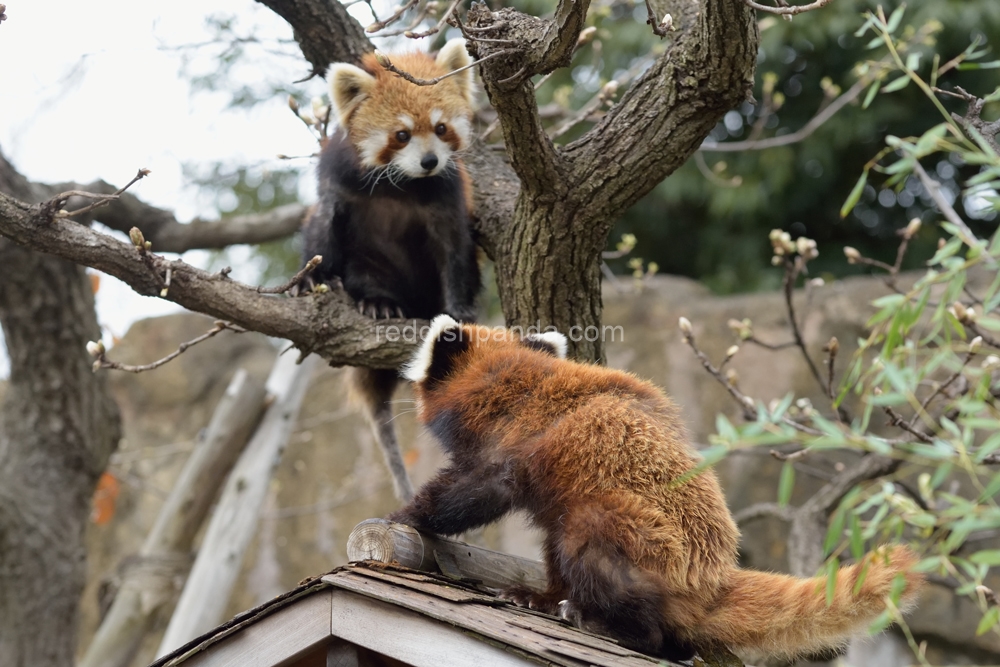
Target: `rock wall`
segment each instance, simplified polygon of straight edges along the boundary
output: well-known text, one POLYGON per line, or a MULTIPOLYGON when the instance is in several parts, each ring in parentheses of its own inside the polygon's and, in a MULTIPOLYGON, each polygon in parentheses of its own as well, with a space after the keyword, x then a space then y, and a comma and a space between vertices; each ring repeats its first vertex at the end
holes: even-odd
MULTIPOLYGON (((324 368, 315 375, 294 434, 275 475, 254 543, 246 558, 229 610, 234 615, 296 585, 297 581, 344 563, 347 534, 362 519, 384 515, 396 506, 388 476, 366 424, 348 403, 342 369, 324 368)), ((278 346, 258 334, 224 334, 195 347, 161 369, 137 375, 115 373, 112 384, 124 418, 125 437, 111 470, 122 485, 113 517, 106 524, 92 525, 88 537, 90 581, 82 603, 81 648, 85 647, 98 623, 100 594, 125 555, 136 552, 200 429, 204 428, 231 375, 239 366, 262 378, 269 372, 278 346)), ((782 295, 767 293, 718 298, 693 281, 658 276, 638 291, 627 281, 606 285, 605 302, 607 331, 608 365, 632 371, 663 386, 679 404, 694 442, 706 442, 720 411, 736 422, 741 414, 724 389, 705 372, 678 334, 677 321, 682 314, 692 320, 699 345, 716 361, 734 341, 726 321, 751 317, 757 336, 777 343, 790 339, 782 295)), ((819 361, 821 346, 834 334, 841 342, 844 368, 871 309, 866 304, 887 291, 877 279, 851 279, 804 291, 795 298, 806 338, 819 361)), ((978 617, 974 605, 954 599, 947 590, 932 587, 910 625, 916 633, 935 638, 931 650, 955 660, 997 661, 982 651, 1000 651, 995 635, 973 637, 978 617)), ((800 355, 794 348, 776 352, 745 346, 729 364, 738 371, 744 392, 766 401, 792 391, 821 403, 822 396, 800 355)), ((179 315, 138 322, 110 355, 121 362, 143 363, 160 357, 211 326, 209 319, 196 315, 179 315)), ((717 466, 732 508, 775 499, 780 464, 765 453, 735 454, 717 466)), ((444 460, 434 444, 416 425, 406 390, 397 395, 398 424, 408 466, 417 484, 427 480, 444 460)), ((779 520, 756 521, 741 543, 747 566, 787 571, 786 528, 779 520)), ((472 538, 493 548, 538 558, 538 534, 516 516, 472 538)), ((792 504, 805 500, 824 480, 799 473, 792 504)), ((150 637, 135 665, 148 664, 160 637, 150 637)), ((888 651, 893 645, 878 644, 871 650, 888 651)), ((891 665, 873 656, 867 664, 891 665)))

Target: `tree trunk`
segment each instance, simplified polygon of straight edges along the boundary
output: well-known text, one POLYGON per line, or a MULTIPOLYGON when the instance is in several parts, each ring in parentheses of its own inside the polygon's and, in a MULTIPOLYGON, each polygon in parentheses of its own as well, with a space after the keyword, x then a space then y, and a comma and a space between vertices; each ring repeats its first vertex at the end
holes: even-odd
POLYGON ((588 221, 580 220, 576 210, 567 202, 538 197, 529 198, 522 192, 515 209, 514 219, 504 236, 497 262, 497 280, 501 302, 508 326, 533 327, 541 329, 552 326, 570 338, 570 355, 578 359, 604 361, 604 339, 601 329, 602 306, 600 284, 600 254, 608 231, 595 229, 588 221))
MULTIPOLYGON (((70 667, 74 661, 79 599, 84 586, 85 556, 83 541, 95 485, 119 439, 119 415, 102 376, 93 374, 85 343, 99 337, 90 282, 81 266, 29 251, 6 240, 0 240, 0 318, 10 359, 10 381, 0 412, 0 665, 7 667, 70 667)), ((34 199, 32 187, 0 157, 0 189, 25 199, 34 199)))

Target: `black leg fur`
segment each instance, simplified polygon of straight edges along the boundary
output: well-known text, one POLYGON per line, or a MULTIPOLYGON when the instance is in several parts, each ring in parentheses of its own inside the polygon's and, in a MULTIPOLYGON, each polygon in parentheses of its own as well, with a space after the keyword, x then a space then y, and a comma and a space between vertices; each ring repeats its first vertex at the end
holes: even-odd
POLYGON ((636 567, 615 544, 615 533, 621 530, 614 516, 595 508, 580 508, 591 515, 584 520, 591 530, 597 528, 585 541, 568 549, 563 547, 557 557, 558 567, 569 588, 567 602, 560 610, 560 615, 586 630, 614 637, 624 646, 643 653, 673 660, 687 660, 694 656, 694 648, 679 640, 664 622, 668 597, 655 575, 636 567))
POLYGON ((406 524, 421 530, 441 535, 455 535, 498 520, 511 509, 511 498, 509 490, 502 482, 503 476, 501 471, 491 469, 468 471, 452 466, 443 470, 436 477, 421 488, 410 504, 388 516, 389 520, 406 524))

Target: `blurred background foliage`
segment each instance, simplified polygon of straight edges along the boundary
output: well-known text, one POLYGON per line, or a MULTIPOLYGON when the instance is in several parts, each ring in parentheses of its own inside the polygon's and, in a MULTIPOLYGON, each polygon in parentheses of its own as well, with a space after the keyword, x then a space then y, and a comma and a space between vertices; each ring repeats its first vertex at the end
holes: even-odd
MULTIPOLYGON (((718 293, 773 289, 780 284, 782 270, 771 266, 767 231, 775 227, 817 240, 821 255, 810 264, 813 275, 832 277, 866 269, 845 264, 839 248, 852 245, 867 256, 893 262, 897 232, 916 216, 928 223, 938 220, 920 184, 912 177, 895 190, 882 188, 883 176, 870 178, 857 207, 843 220, 838 213, 866 164, 885 144, 886 135, 917 135, 941 119, 931 102, 913 85, 876 95, 865 109, 863 93, 802 142, 775 148, 737 152, 701 152, 634 206, 617 224, 607 246, 613 251, 625 233, 637 238, 632 252, 607 261, 615 274, 633 274, 638 257, 661 272, 695 277, 718 293)), ((788 21, 769 15, 760 15, 761 47, 753 100, 730 112, 711 134, 710 143, 782 136, 800 129, 837 96, 857 82, 857 64, 882 58, 885 48, 868 49, 870 35, 856 36, 864 12, 882 4, 887 14, 903 3, 892 1, 841 0, 788 21)), ((647 62, 669 43, 651 34, 644 3, 595 0, 589 18, 593 39, 577 51, 571 67, 555 72, 538 86, 539 106, 561 143, 568 143, 590 128, 647 62), (615 78, 624 83, 611 90, 606 85, 615 78), (590 103, 591 113, 577 113, 590 103)), ((325 84, 318 80, 290 84, 306 70, 293 39, 259 38, 252 21, 236 15, 210 18, 216 40, 186 48, 201 58, 182 57, 184 70, 198 93, 226 93, 234 106, 245 107, 291 93, 308 114, 310 98, 325 94, 325 84), (257 67, 262 58, 278 65, 270 68, 257 67)), ((978 68, 951 70, 938 85, 950 91, 956 85, 984 97, 1000 84, 999 54, 987 50, 1000 42, 1000 2, 996 0, 922 0, 906 10, 902 27, 934 34, 914 49, 922 51, 921 71, 928 72, 935 52, 944 63, 980 42, 978 68)), ((289 197, 311 198, 313 159, 298 159, 260 179, 259 170, 212 167, 194 174, 192 180, 223 215, 263 210, 287 202, 289 197), (283 195, 259 196, 256 187, 283 195)), ((976 172, 956 159, 943 158, 933 167, 958 210, 984 236, 996 227, 995 212, 982 216, 960 196, 958 183, 976 172)), ((266 279, 290 274, 299 261, 294 241, 261 246, 255 256, 266 279)), ((904 268, 916 268, 932 254, 940 234, 935 225, 925 224, 912 246, 904 268)), ((555 0, 494 0, 496 6, 508 4, 538 16, 551 12, 555 0)), ((374 41, 385 50, 407 48, 414 42, 398 37, 374 41)), ((941 98, 948 110, 965 113, 964 101, 941 98)), ((453 34, 442 33, 419 44, 433 49, 453 34)), ((993 102, 982 115, 989 120, 1000 115, 1000 103, 993 102)), ((493 118, 484 100, 482 128, 493 118)), ((389 4, 372 3, 377 12, 388 13, 389 4)), ((493 132, 488 140, 499 141, 499 132, 493 132)))
MULTIPOLYGON (((918 135, 941 120, 937 110, 914 85, 900 91, 876 96, 867 109, 862 108, 863 97, 843 109, 804 141, 789 146, 738 153, 702 153, 661 184, 623 217, 609 241, 612 245, 623 232, 637 235, 636 255, 656 262, 663 272, 695 277, 720 293, 777 288, 782 270, 770 267, 767 229, 778 228, 817 240, 821 253, 811 266, 812 273, 838 275, 864 269, 845 265, 839 247, 854 246, 868 256, 893 262, 896 245, 895 232, 916 216, 928 223, 938 219, 918 182, 910 178, 899 193, 879 189, 884 179, 872 178, 855 210, 843 221, 838 213, 866 163, 883 147, 886 135, 918 135)), ((776 77, 775 91, 784 94, 784 103, 767 119, 762 138, 798 131, 828 102, 823 79, 846 91, 856 80, 855 64, 882 56, 886 49, 867 50, 871 35, 853 36, 862 23, 861 13, 882 3, 888 13, 901 2, 838 1, 786 21, 770 16, 761 18, 761 48, 754 96, 762 101, 765 76, 776 77)), ((945 61, 965 51, 974 40, 1000 45, 1000 3, 995 0, 924 0, 907 9, 902 22, 917 28, 932 20, 942 23, 934 44, 926 44, 923 71, 929 70, 933 50, 945 61)), ((623 49, 610 40, 603 47, 604 72, 628 66, 629 58, 639 57, 653 39, 632 15, 617 17, 612 13, 596 22, 601 31, 614 32, 614 24, 625 23, 623 49)), ((745 139, 761 115, 761 104, 746 103, 728 114, 710 136, 718 142, 745 139)), ((953 71, 938 85, 950 90, 955 84, 984 97, 1000 84, 999 69, 953 71)), ((907 268, 914 268, 933 253, 939 233, 934 225, 926 225, 909 254, 907 268)), ((937 176, 954 196, 960 191, 957 181, 970 175, 968 169, 944 159, 937 166, 937 176)), ((964 115, 965 103, 944 99, 946 107, 964 115)), ((997 222, 985 219, 979 232, 987 235, 997 222)), ((983 115, 993 119, 1000 111, 996 103, 983 115)), ((975 221, 959 200, 956 205, 962 216, 975 221)), ((624 259, 614 263, 615 272, 625 272, 624 259)))

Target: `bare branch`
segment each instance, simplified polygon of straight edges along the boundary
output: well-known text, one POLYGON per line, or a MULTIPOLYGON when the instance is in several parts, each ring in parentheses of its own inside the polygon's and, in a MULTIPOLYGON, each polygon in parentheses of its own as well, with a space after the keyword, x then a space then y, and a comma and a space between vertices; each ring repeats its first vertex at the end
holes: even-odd
POLYGON ((266 287, 258 286, 256 289, 258 293, 265 294, 283 294, 288 292, 297 285, 322 262, 322 256, 316 255, 309 260, 303 268, 299 271, 288 281, 282 285, 275 287, 266 287))
MULTIPOLYGON (((98 197, 108 197, 108 204, 96 211, 75 210, 70 215, 77 221, 85 224, 95 220, 110 228, 127 234, 133 226, 140 228, 146 239, 152 242, 158 251, 182 253, 192 249, 216 249, 235 244, 255 244, 284 238, 298 231, 307 213, 307 207, 297 204, 282 205, 266 212, 228 217, 220 220, 208 220, 196 219, 187 224, 179 222, 172 212, 146 204, 131 194, 104 181, 97 181, 88 184, 64 183, 50 185, 30 184, 38 201, 46 199, 55 200, 64 195, 98 197)), ((10 165, 0 154, 0 163, 10 165)))
POLYGON ((786 268, 783 285, 784 296, 790 324, 795 342, 805 359, 812 374, 819 384, 821 388, 826 389, 826 384, 807 349, 796 316, 794 304, 794 288, 796 280, 804 265, 803 260, 798 255, 794 258, 786 256, 785 260, 786 268))
POLYGON ((390 17, 384 20, 377 20, 364 30, 369 34, 377 32, 385 28, 389 25, 399 20, 403 14, 417 4, 418 0, 406 0, 406 2, 402 3, 390 17))
POLYGON ((744 0, 745 4, 754 9, 770 13, 786 16, 791 16, 821 8, 830 3, 832 0, 817 0, 806 5, 784 6, 780 6, 774 7, 760 4, 752 0, 744 0))
POLYGON ((958 228, 963 241, 971 247, 976 245, 979 240, 940 192, 940 184, 929 176, 918 160, 914 158, 914 170, 924 187, 946 219, 958 228))
POLYGON ((419 86, 429 86, 434 85, 447 78, 464 71, 475 67, 492 58, 507 55, 515 52, 505 50, 493 53, 481 59, 475 61, 470 64, 449 72, 443 75, 430 79, 424 79, 418 78, 407 72, 396 67, 391 61, 388 56, 379 51, 375 51, 375 57, 379 65, 388 71, 392 72, 412 83, 419 86))
POLYGON ((956 85, 954 93, 949 93, 966 101, 969 106, 964 117, 951 113, 953 119, 968 131, 972 130, 982 136, 996 154, 1000 154, 1000 144, 997 140, 997 136, 1000 132, 1000 119, 990 122, 984 121, 981 117, 981 113, 986 101, 973 95, 956 85))
POLYGON ((148 364, 140 365, 131 365, 113 361, 106 358, 106 352, 102 343, 98 341, 88 344, 88 350, 95 359, 93 366, 95 372, 102 368, 109 368, 134 373, 140 373, 157 368, 169 362, 179 356, 189 348, 210 338, 223 331, 228 330, 238 333, 244 333, 248 330, 231 323, 219 320, 215 322, 213 328, 204 334, 179 345, 177 350, 158 360, 148 364))
MULTIPOLYGON (((403 32, 406 37, 412 39, 419 39, 433 35, 438 33, 453 15, 460 1, 461 0, 452 0, 452 2, 443 14, 435 26, 423 32, 412 32, 412 28, 416 26, 420 22, 415 22, 410 29, 403 32)), ((395 33, 385 33, 381 36, 390 36, 395 33)))
POLYGON ((789 134, 762 139, 720 143, 704 143, 698 150, 702 152, 741 152, 753 150, 761 150, 794 144, 803 141, 828 121, 845 106, 857 99, 861 92, 871 83, 869 79, 863 77, 819 112, 805 125, 797 131, 789 134))
POLYGON ((180 260, 168 260, 133 244, 124 243, 69 220, 46 216, 43 208, 30 206, 0 193, 0 234, 28 247, 103 271, 124 281, 140 295, 159 296, 167 268, 171 270, 172 282, 166 299, 190 309, 250 330, 289 340, 303 352, 315 352, 332 364, 394 368, 411 356, 413 344, 401 339, 390 343, 383 332, 388 325, 421 327, 422 321, 389 320, 378 323, 359 314, 349 296, 342 289, 295 299, 271 296, 257 292, 256 288, 193 267, 180 260))
POLYGON ((891 406, 884 406, 884 410, 889 418, 890 425, 898 427, 925 443, 932 443, 934 439, 926 433, 914 427, 908 422, 897 412, 891 406))
POLYGON ((738 511, 733 514, 733 518, 738 525, 742 525, 756 519, 768 517, 774 517, 786 521, 791 521, 795 510, 787 506, 782 506, 776 503, 761 502, 751 505, 738 511))

